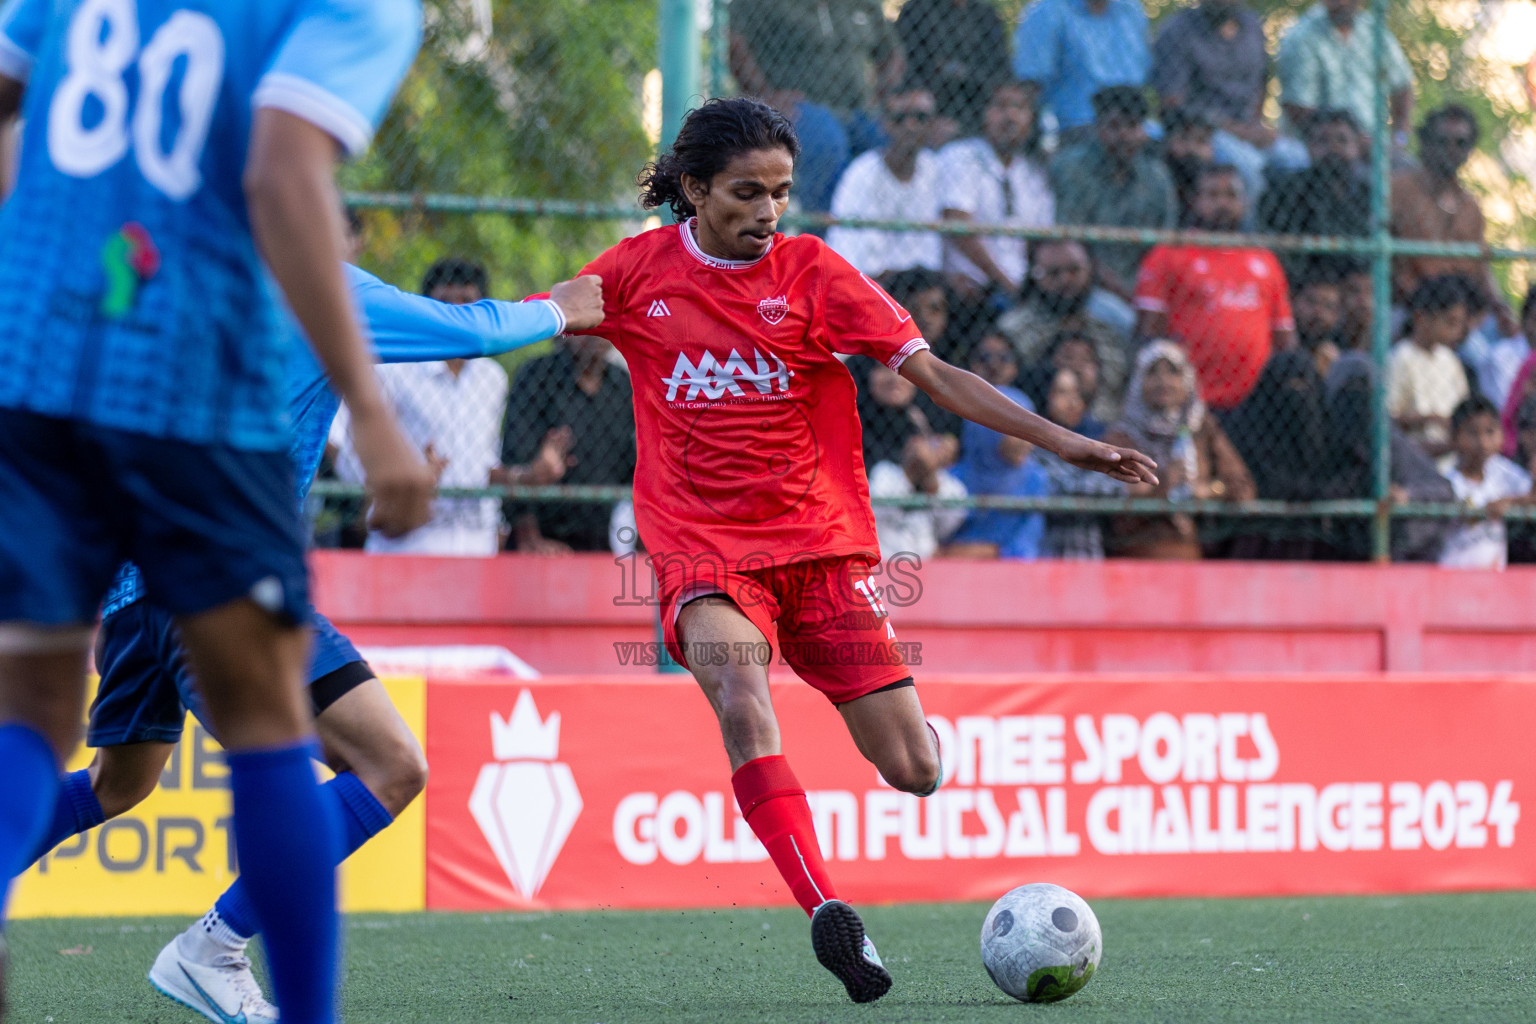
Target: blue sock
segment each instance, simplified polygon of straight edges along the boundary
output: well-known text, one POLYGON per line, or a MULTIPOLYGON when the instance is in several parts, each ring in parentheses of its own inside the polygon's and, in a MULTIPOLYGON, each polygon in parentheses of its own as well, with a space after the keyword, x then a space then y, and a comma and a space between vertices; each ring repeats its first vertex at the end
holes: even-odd
POLYGON ((0 920, 2 920, 10 880, 25 869, 30 862, 29 858, 47 827, 59 784, 59 767, 51 746, 42 735, 28 726, 18 723, 0 726, 0 778, 5 780, 0 787, 0 920))
MULTIPOLYGON (((344 860, 375 835, 393 822, 394 818, 353 773, 343 772, 320 787, 322 794, 335 803, 344 830, 340 859, 344 860)), ((244 885, 238 878, 215 904, 215 911, 236 935, 248 939, 259 931, 256 914, 244 885)))
POLYGON ((54 810, 53 820, 47 834, 35 849, 29 863, 35 862, 65 840, 102 824, 105 819, 104 811, 92 788, 88 770, 83 769, 62 775, 54 810))
POLYGON ((233 800, 235 840, 242 882, 264 935, 276 1002, 282 1009, 284 1024, 331 1024, 334 1020, 339 939, 335 876, 340 839, 334 801, 323 798, 310 761, 319 751, 308 741, 286 747, 232 752, 227 755, 233 800))

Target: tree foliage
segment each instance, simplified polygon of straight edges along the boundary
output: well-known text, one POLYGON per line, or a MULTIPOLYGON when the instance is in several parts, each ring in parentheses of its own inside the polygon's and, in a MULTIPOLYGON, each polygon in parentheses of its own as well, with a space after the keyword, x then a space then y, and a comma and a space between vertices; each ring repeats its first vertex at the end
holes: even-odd
MULTIPOLYGON (((344 171, 342 187, 358 191, 583 200, 607 203, 633 198, 633 178, 652 152, 641 122, 641 81, 656 62, 655 0, 495 0, 490 37, 482 36, 466 1, 426 0, 426 35, 420 54, 381 127, 369 157, 344 171)), ((435 258, 449 254, 480 260, 491 270, 493 291, 501 295, 526 293, 569 275, 618 237, 620 227, 610 222, 517 216, 384 211, 364 210, 367 242, 363 262, 391 281, 409 286, 435 258)))

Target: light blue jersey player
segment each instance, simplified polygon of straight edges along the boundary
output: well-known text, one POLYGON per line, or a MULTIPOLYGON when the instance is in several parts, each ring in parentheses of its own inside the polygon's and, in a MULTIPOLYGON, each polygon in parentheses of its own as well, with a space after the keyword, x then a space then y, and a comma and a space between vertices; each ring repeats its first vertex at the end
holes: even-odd
POLYGON ((126 559, 141 565, 148 597, 172 613, 228 757, 242 883, 264 927, 273 981, 287 1024, 329 1024, 334 1018, 337 928, 334 867, 340 850, 340 823, 313 776, 314 730, 304 693, 308 597, 282 387, 289 338, 271 279, 275 278, 354 417, 354 434, 373 490, 375 519, 397 535, 426 520, 433 474, 400 432, 376 382, 341 272, 342 232, 332 177, 338 156, 362 150, 419 45, 420 8, 414 0, 6 0, 0 8, 0 128, 19 114, 25 121, 15 191, 0 212, 0 561, 0 878, 12 879, 40 841, 55 806, 60 766, 77 741, 91 624, 115 570, 126 559))
MULTIPOLYGON (((89 717, 87 743, 99 751, 90 768, 64 775, 50 832, 37 854, 128 810, 154 789, 190 710, 215 733, 182 654, 172 615, 145 597, 141 576, 130 564, 119 574, 105 608, 96 652, 101 683, 89 717)), ((308 615, 315 636, 308 674, 309 695, 326 760, 338 774, 321 788, 343 824, 343 858, 392 822, 425 786, 426 766, 419 745, 358 650, 312 607, 308 615)), ((483 356, 509 351, 572 328, 592 327, 603 319, 600 280, 591 276, 555 285, 548 300, 524 303, 485 300, 457 306, 400 291, 350 264, 345 269, 352 294, 382 362, 414 362, 483 356)), ((243 1020, 250 1024, 275 1024, 278 1010, 266 1001, 252 973, 245 947, 259 926, 245 888, 238 880, 205 916, 164 946, 149 974, 150 982, 159 990, 217 1022, 243 1020)), ((285 385, 295 433, 290 458, 298 475, 300 500, 310 487, 338 406, 338 399, 308 348, 300 344, 291 351, 285 385)), ((551 482, 548 467, 510 468, 516 482, 551 482)))

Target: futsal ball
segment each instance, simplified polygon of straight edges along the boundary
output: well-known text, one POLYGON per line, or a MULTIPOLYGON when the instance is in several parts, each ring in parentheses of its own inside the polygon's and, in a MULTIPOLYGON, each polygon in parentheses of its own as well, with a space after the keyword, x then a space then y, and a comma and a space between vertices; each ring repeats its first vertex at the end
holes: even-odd
POLYGON ((1072 891, 1050 883, 1035 883, 1017 887, 1000 898, 988 912, 981 931, 980 948, 983 964, 996 985, 1009 995, 1024 1002, 1050 1002, 1067 998, 1088 983, 1098 966, 1103 945, 1099 923, 1089 905, 1072 891))

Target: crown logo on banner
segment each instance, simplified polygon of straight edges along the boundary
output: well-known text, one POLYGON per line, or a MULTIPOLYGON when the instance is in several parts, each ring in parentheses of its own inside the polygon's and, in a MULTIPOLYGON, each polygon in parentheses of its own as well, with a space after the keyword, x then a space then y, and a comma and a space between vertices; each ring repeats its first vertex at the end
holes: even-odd
POLYGON ((548 877, 584 805, 569 765, 557 761, 561 713, 553 712, 545 719, 540 717, 531 689, 520 691, 510 716, 504 718, 494 711, 489 714, 494 762, 482 765, 469 800, 469 809, 512 887, 523 901, 533 901, 548 877))
POLYGON ((558 757, 560 714, 557 710, 541 720, 531 692, 525 689, 520 693, 511 715, 505 720, 493 710, 490 715, 491 730, 494 756, 497 761, 523 760, 527 759, 553 761, 558 757))

